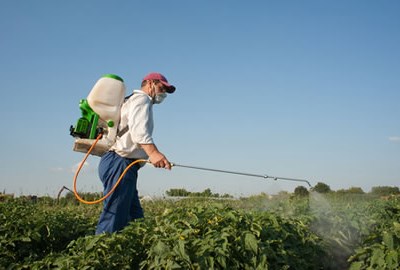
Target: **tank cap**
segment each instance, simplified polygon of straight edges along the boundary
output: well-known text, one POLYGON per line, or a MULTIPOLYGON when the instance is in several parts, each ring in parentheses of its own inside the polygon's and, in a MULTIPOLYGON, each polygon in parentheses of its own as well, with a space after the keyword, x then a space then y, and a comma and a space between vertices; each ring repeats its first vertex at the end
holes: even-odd
POLYGON ((122 78, 117 75, 113 74, 106 74, 101 77, 106 78, 112 78, 118 80, 122 82, 124 82, 122 78))

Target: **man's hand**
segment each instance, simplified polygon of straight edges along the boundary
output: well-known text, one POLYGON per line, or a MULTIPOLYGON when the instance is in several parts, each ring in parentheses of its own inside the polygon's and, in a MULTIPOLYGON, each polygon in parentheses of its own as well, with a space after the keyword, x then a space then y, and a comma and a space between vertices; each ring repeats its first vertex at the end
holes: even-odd
POLYGON ((164 168, 169 170, 171 169, 171 165, 169 161, 167 159, 162 153, 158 152, 153 154, 149 157, 151 163, 156 167, 159 168, 164 168))
POLYGON ((171 168, 171 164, 168 160, 162 153, 158 151, 157 147, 153 144, 143 144, 141 145, 145 152, 148 154, 150 162, 156 167, 159 168, 164 168, 170 170, 171 168))

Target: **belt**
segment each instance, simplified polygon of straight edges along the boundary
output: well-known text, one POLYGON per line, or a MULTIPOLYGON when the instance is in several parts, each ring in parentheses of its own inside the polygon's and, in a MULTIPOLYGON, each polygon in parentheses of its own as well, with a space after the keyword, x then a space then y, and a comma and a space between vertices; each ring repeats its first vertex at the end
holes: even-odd
POLYGON ((107 152, 112 153, 114 153, 120 157, 127 160, 131 162, 138 160, 138 158, 132 158, 124 157, 120 155, 114 150, 110 150, 107 152))

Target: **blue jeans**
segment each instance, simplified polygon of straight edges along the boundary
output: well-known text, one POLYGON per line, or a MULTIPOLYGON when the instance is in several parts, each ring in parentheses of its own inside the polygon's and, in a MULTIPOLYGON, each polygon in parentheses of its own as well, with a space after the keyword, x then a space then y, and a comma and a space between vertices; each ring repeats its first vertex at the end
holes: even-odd
MULTIPOLYGON (((108 198, 104 200, 102 212, 97 225, 96 234, 107 232, 111 233, 122 230, 131 221, 138 218, 143 218, 143 212, 138 195, 137 186, 138 171, 140 168, 140 164, 135 164, 127 172, 115 190, 108 198)), ((135 159, 130 159, 119 156, 116 152, 106 152, 101 158, 98 169, 100 178, 104 187, 104 195, 108 193, 116 183, 118 179, 125 169, 135 159)))

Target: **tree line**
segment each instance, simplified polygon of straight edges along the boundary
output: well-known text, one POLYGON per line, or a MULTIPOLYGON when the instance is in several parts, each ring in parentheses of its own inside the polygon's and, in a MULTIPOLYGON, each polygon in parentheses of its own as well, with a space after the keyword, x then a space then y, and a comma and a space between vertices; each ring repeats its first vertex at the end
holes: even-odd
MULTIPOLYGON (((329 185, 322 182, 318 182, 311 190, 312 191, 320 193, 335 193, 339 195, 342 194, 367 194, 377 196, 381 196, 400 195, 400 191, 399 187, 395 186, 378 186, 372 187, 371 191, 367 193, 363 191, 363 189, 359 187, 351 187, 347 189, 340 189, 336 191, 332 190, 329 185)), ((224 198, 233 198, 233 195, 225 194, 221 195, 218 193, 213 193, 210 188, 208 188, 201 192, 190 192, 183 188, 173 188, 166 191, 166 195, 172 197, 201 197, 224 198)), ((306 187, 302 186, 295 187, 294 194, 297 195, 304 196, 308 195, 310 191, 306 187)))
MULTIPOLYGON (((367 193, 362 190, 362 188, 358 187, 351 187, 348 189, 340 189, 336 191, 333 191, 330 187, 330 186, 324 183, 320 182, 318 182, 311 190, 320 193, 326 193, 349 194, 368 194, 378 196, 382 196, 399 195, 400 191, 399 187, 395 186, 378 186, 372 187, 370 192, 367 193)), ((295 195, 308 195, 308 189, 302 186, 298 186, 294 191, 295 195)))
POLYGON ((226 194, 221 195, 218 193, 212 193, 211 189, 209 188, 208 188, 201 192, 190 192, 183 188, 173 188, 169 190, 168 190, 165 192, 167 196, 174 197, 204 197, 223 198, 232 198, 233 196, 226 194))

